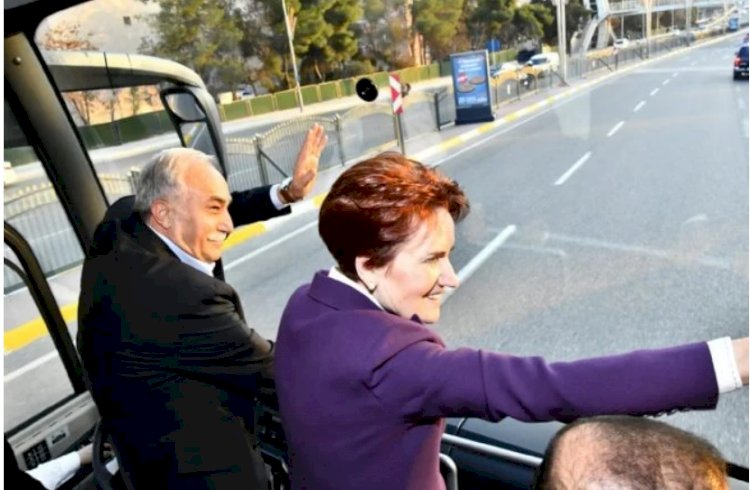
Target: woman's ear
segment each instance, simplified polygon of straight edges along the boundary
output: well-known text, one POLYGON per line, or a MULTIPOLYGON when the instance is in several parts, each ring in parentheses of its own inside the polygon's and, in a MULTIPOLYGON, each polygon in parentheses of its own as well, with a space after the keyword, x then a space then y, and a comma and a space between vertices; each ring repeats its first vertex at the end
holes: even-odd
POLYGON ((371 294, 377 288, 378 282, 378 277, 377 270, 369 267, 367 264, 368 258, 366 257, 355 257, 355 267, 359 280, 367 289, 371 294))

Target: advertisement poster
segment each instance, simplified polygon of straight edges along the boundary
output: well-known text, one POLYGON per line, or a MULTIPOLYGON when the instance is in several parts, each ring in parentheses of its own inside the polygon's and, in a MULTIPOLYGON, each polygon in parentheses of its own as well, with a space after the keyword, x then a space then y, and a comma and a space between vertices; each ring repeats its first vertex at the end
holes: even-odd
POLYGON ((486 50, 482 50, 455 54, 451 55, 451 63, 456 113, 456 124, 494 120, 492 113, 492 105, 488 72, 488 58, 486 50))

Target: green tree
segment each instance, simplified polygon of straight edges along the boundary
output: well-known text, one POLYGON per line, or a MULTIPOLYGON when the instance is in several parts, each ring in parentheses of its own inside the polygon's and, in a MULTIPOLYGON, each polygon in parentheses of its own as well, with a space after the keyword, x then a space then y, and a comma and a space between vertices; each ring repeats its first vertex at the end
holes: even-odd
MULTIPOLYGON (((566 32, 567 51, 570 52, 570 40, 576 32, 582 33, 588 21, 591 17, 591 13, 583 5, 581 0, 569 0, 565 6, 566 32)), ((553 14, 553 22, 544 25, 543 42, 552 46, 557 46, 558 40, 556 16, 556 8, 550 0, 532 0, 531 4, 544 6, 553 14)))
POLYGON ((449 55, 454 49, 456 35, 458 31, 458 22, 461 17, 463 8, 463 1, 449 0, 414 0, 413 7, 413 15, 416 31, 422 35, 426 44, 429 48, 433 59, 442 59, 449 55))
POLYGON ((344 71, 346 62, 358 52, 358 43, 352 28, 352 23, 361 19, 363 13, 359 0, 308 0, 302 4, 296 19, 294 35, 295 52, 300 58, 301 78, 315 82, 322 82, 330 75, 340 75, 344 71))
POLYGON ((363 58, 379 69, 390 70, 394 68, 401 68, 413 65, 413 59, 410 52, 410 29, 406 22, 404 0, 364 0, 363 9, 365 23, 361 23, 358 33, 363 58))
POLYGON ((539 4, 527 4, 514 9, 512 18, 510 22, 505 23, 501 29, 501 39, 508 45, 516 45, 525 41, 542 39, 545 26, 555 25, 555 18, 548 6, 539 4))
POLYGON ((243 37, 243 33, 237 26, 231 15, 230 0, 207 1, 203 0, 141 0, 145 3, 157 3, 161 10, 152 16, 146 18, 156 35, 143 39, 140 49, 144 53, 173 60, 189 67, 198 73, 212 92, 234 86, 244 78, 244 64, 238 47, 243 37))
POLYGON ((232 14, 238 29, 245 34, 239 45, 240 51, 244 60, 246 80, 255 92, 255 84, 260 83, 267 91, 275 91, 282 88, 291 88, 292 80, 287 78, 285 68, 287 62, 288 46, 286 31, 283 25, 283 13, 280 1, 247 0, 243 3, 238 5, 232 14))
POLYGON ((484 46, 485 42, 494 37, 499 37, 505 25, 512 20, 514 16, 515 6, 514 0, 479 0, 474 2, 467 2, 467 5, 474 3, 474 7, 467 11, 466 23, 470 36, 472 48, 476 49, 484 46))

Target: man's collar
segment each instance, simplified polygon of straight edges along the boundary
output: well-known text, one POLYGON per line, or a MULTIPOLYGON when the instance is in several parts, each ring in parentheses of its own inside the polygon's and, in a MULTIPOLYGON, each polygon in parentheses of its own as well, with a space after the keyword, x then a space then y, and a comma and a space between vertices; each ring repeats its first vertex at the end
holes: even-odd
POLYGON ((215 265, 215 262, 205 262, 198 259, 186 252, 167 237, 156 230, 148 224, 145 225, 157 235, 178 258, 182 262, 192 267, 201 272, 213 277, 213 273, 215 265))

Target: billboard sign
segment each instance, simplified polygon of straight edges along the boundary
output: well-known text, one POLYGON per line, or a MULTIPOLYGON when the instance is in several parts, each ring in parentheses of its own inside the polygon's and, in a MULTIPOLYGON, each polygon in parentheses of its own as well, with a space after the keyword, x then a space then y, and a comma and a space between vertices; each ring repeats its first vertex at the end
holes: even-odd
POLYGON ((490 121, 494 120, 492 113, 492 104, 490 88, 488 59, 487 50, 480 50, 455 54, 451 54, 451 64, 456 114, 456 124, 490 121))

